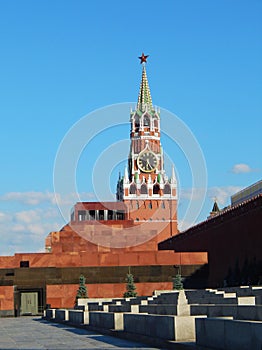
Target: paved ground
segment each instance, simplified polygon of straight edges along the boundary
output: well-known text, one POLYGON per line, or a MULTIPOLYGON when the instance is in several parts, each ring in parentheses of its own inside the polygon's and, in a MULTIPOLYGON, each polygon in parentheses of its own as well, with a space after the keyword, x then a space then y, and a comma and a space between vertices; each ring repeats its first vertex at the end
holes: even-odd
POLYGON ((49 322, 36 317, 21 317, 17 318, 0 318, 0 350, 9 349, 33 349, 38 350, 42 349, 55 350, 61 349, 62 350, 68 349, 72 350, 85 349, 149 349, 153 350, 154 349, 142 344, 100 334, 93 332, 75 328, 60 324, 49 322))

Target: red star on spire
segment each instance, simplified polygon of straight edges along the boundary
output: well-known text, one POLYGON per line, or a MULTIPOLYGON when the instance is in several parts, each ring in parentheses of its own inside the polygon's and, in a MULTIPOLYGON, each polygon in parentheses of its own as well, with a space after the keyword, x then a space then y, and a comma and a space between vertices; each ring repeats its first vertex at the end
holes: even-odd
POLYGON ((148 62, 147 61, 147 57, 148 59, 149 55, 144 55, 144 53, 141 54, 143 55, 139 57, 140 61, 140 64, 148 62))

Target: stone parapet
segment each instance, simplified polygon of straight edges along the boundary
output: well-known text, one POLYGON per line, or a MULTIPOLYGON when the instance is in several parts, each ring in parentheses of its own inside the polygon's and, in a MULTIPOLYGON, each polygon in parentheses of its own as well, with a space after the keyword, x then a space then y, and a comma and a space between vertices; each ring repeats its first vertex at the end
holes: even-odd
POLYGON ((212 349, 229 350, 245 350, 249 349, 256 350, 261 350, 262 340, 262 323, 253 321, 243 321, 221 318, 208 318, 204 319, 196 319, 196 341, 197 345, 205 347, 212 349))

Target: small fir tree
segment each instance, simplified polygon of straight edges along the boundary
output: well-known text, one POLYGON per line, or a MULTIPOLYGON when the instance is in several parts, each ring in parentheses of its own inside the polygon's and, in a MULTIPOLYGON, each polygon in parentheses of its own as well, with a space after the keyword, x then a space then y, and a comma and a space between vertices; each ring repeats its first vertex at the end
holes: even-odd
POLYGON ((82 275, 80 275, 79 280, 79 287, 76 295, 75 302, 76 307, 77 305, 77 300, 80 298, 88 298, 87 286, 86 288, 85 283, 86 280, 84 276, 82 275))
POLYGON ((178 273, 175 277, 174 282, 174 289, 177 290, 182 290, 183 288, 182 276, 178 273))
POLYGON ((137 296, 136 287, 134 283, 134 278, 132 274, 131 275, 130 270, 129 268, 129 272, 126 276, 126 292, 124 294, 124 298, 132 297, 136 297, 137 296))

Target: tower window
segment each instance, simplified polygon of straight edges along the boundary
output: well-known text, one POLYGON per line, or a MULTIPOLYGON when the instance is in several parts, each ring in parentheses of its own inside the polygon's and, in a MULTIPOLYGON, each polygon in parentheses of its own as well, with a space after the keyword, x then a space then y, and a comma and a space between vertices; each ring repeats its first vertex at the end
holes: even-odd
POLYGON ((141 187, 140 193, 143 194, 147 194, 148 193, 147 186, 146 184, 142 184, 141 187))
POLYGON ((135 119, 135 130, 136 132, 139 131, 140 123, 139 119, 137 116, 135 119))
POLYGON ((145 116, 144 119, 144 126, 149 127, 150 125, 150 118, 147 116, 145 116))
POLYGON ((165 208, 165 204, 166 203, 162 202, 161 206, 164 210, 165 208))
POLYGON ((171 194, 171 186, 169 184, 165 184, 164 189, 164 194, 171 194))
POLYGON ((159 194, 160 188, 158 184, 155 184, 153 187, 153 194, 159 194))
POLYGON ((135 184, 131 184, 130 187, 129 193, 132 194, 136 194, 137 189, 135 184))
POLYGON ((148 205, 148 208, 151 209, 152 209, 152 205, 151 201, 148 205))

